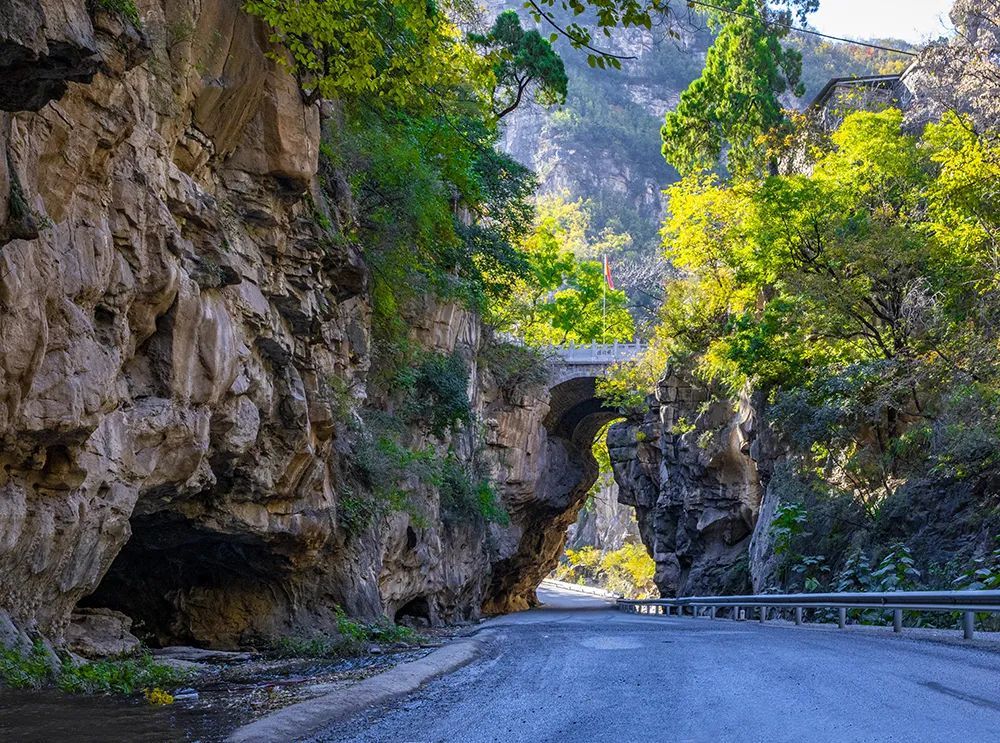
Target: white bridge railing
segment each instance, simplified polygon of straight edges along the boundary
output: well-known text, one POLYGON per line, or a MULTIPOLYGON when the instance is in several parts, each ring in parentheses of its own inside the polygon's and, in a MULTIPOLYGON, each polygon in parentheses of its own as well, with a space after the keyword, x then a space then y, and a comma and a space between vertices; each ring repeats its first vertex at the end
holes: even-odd
POLYGON ((592 364, 607 364, 630 360, 638 357, 646 351, 648 344, 638 341, 628 343, 621 343, 603 344, 599 343, 581 344, 570 343, 566 345, 552 346, 546 350, 564 363, 577 365, 592 364))
POLYGON ((961 612, 964 639, 973 639, 976 613, 1000 613, 1000 590, 970 590, 965 591, 944 591, 790 594, 771 594, 732 596, 710 596, 641 600, 618 599, 617 606, 622 611, 645 614, 670 614, 675 611, 679 617, 687 613, 694 617, 706 615, 714 619, 720 609, 727 610, 730 618, 740 620, 748 617, 748 612, 755 609, 760 622, 766 622, 770 611, 792 610, 795 623, 802 624, 804 609, 837 609, 838 627, 845 628, 848 609, 879 609, 893 611, 893 630, 901 633, 903 611, 920 612, 961 612))

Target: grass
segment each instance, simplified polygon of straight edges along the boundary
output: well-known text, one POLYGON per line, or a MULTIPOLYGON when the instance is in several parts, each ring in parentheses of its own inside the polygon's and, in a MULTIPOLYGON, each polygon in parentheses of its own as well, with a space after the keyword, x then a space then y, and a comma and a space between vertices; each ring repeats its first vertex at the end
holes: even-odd
POLYGON ((278 639, 270 648, 271 654, 281 658, 305 657, 316 658, 330 658, 343 657, 361 654, 370 643, 387 644, 402 643, 413 644, 420 641, 421 636, 409 627, 397 625, 387 620, 370 623, 360 622, 349 617, 338 606, 337 611, 337 635, 319 634, 307 637, 303 636, 291 636, 278 639))
POLYGON ((101 9, 116 15, 130 22, 138 28, 140 24, 140 21, 138 9, 133 0, 93 0, 93 5, 101 9))
POLYGON ((67 660, 63 661, 58 673, 54 673, 50 663, 50 655, 41 641, 35 643, 26 655, 10 649, 0 650, 0 683, 11 688, 38 688, 52 684, 64 691, 74 693, 103 693, 132 694, 140 691, 178 685, 188 680, 189 674, 155 662, 152 656, 146 653, 133 657, 110 659, 75 665, 67 660))
POLYGON ((133 658, 105 660, 87 663, 77 666, 65 662, 57 681, 58 687, 64 691, 76 693, 108 693, 131 694, 139 691, 179 685, 188 680, 189 674, 156 662, 150 654, 143 654, 133 658))
POLYGON ((10 649, 0 649, 0 683, 11 688, 19 689, 26 688, 38 688, 44 685, 50 679, 51 671, 48 652, 42 642, 36 642, 27 654, 22 654, 16 650, 10 649))

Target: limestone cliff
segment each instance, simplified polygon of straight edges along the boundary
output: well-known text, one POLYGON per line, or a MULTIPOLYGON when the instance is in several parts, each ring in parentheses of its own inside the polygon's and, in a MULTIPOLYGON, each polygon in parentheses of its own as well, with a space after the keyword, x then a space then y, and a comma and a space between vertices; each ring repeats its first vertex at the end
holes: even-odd
MULTIPOLYGON (((484 454, 512 521, 508 527, 443 519, 437 491, 413 487, 414 513, 391 511, 363 530, 345 529, 345 506, 362 486, 352 465, 352 447, 364 428, 357 411, 368 399, 371 332, 367 270, 357 246, 326 240, 315 213, 326 210, 333 221, 352 208, 348 196, 327 205, 316 181, 321 119, 317 107, 304 105, 293 78, 269 58, 268 32, 233 3, 222 0, 140 0, 141 28, 84 0, 0 0, 0 429, 0 610, 20 626, 59 640, 78 605, 124 610, 150 641, 230 645, 287 632, 333 627, 337 605, 357 614, 449 621, 478 617, 483 603, 494 609, 524 608, 561 551, 565 523, 572 521, 589 483, 589 450, 546 432, 547 390, 504 391, 480 358, 485 337, 478 317, 460 308, 428 301, 408 318, 417 344, 461 356, 468 369, 473 413, 485 426, 484 454)), ((468 464, 479 434, 471 428, 433 446, 454 448, 468 464)), ((430 440, 422 430, 406 432, 416 446, 430 440)))
POLYGON ((649 411, 642 421, 626 421, 613 425, 609 433, 608 445, 621 503, 635 507, 642 538, 656 563, 655 582, 664 596, 735 592, 748 588, 748 549, 761 506, 766 480, 759 468, 759 425, 757 413, 748 398, 733 403, 694 382, 688 375, 669 369, 649 400, 649 411))

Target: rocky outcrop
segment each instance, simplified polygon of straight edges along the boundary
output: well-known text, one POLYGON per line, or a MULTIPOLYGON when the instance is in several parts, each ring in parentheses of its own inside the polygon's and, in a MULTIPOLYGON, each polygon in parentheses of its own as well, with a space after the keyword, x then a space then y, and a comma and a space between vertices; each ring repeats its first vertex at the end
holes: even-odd
POLYGON ((738 591, 748 587, 748 549, 764 493, 764 481, 758 465, 761 440, 757 413, 747 398, 733 404, 711 393, 684 374, 669 369, 649 401, 649 412, 642 421, 627 421, 615 424, 609 432, 608 445, 621 503, 635 508, 642 538, 656 563, 655 583, 664 596, 706 594, 738 591))
POLYGON ((576 522, 570 527, 567 537, 567 547, 575 549, 591 546, 604 551, 616 551, 627 543, 639 542, 640 538, 634 509, 619 502, 618 497, 618 487, 611 476, 602 474, 600 480, 609 479, 599 483, 599 487, 592 489, 592 504, 581 510, 576 522))
POLYGON ((120 612, 107 609, 82 609, 73 613, 65 635, 65 646, 67 650, 87 658, 97 658, 133 654, 140 646, 140 641, 131 632, 132 622, 130 618, 120 612))
POLYGON ((474 419, 482 423, 438 441, 417 428, 404 433, 412 446, 454 450, 463 463, 484 456, 512 522, 505 526, 445 519, 437 490, 411 483, 410 510, 392 510, 364 529, 346 529, 347 514, 363 488, 352 462, 363 407, 387 404, 369 397, 368 378, 371 336, 367 272, 357 247, 329 239, 316 210, 334 220, 351 209, 350 201, 327 205, 316 183, 321 118, 316 107, 304 105, 293 78, 271 60, 267 31, 233 4, 222 0, 142 0, 141 28, 79 0, 0 0, 0 200, 0 608, 20 627, 62 641, 73 617, 127 615, 144 641, 226 646, 287 633, 335 628, 337 606, 357 615, 454 622, 530 604, 538 581, 553 567, 593 474, 587 447, 546 426, 547 390, 503 391, 479 358, 484 340, 479 318, 457 307, 430 302, 411 311, 412 339, 425 348, 461 355, 468 369, 474 419))

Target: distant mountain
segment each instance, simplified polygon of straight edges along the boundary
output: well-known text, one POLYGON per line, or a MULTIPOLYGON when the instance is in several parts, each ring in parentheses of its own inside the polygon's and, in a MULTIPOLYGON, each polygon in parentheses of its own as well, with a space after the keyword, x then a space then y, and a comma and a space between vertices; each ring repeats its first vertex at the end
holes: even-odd
MULTIPOLYGON (((587 65, 585 53, 571 48, 563 39, 554 44, 564 59, 570 83, 566 105, 553 109, 526 108, 511 115, 505 139, 507 151, 539 174, 542 193, 567 192, 572 199, 581 198, 590 201, 591 229, 595 236, 606 230, 628 233, 633 239, 611 258, 617 263, 646 262, 658 254, 658 233, 665 206, 662 190, 677 179, 677 173, 662 159, 660 133, 664 113, 677 103, 680 93, 700 74, 712 35, 697 16, 691 16, 679 27, 680 39, 669 38, 664 30, 618 30, 605 48, 637 57, 624 63, 621 71, 593 69, 587 65)), ((802 51, 805 96, 787 100, 788 107, 803 108, 831 77, 902 71, 909 59, 904 56, 795 33, 787 40, 802 51)), ((526 25, 533 23, 518 1, 492 3, 492 13, 507 8, 519 10, 526 25)), ((884 40, 886 46, 909 49, 905 41, 884 40)))

